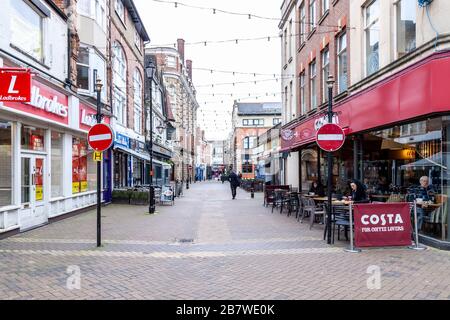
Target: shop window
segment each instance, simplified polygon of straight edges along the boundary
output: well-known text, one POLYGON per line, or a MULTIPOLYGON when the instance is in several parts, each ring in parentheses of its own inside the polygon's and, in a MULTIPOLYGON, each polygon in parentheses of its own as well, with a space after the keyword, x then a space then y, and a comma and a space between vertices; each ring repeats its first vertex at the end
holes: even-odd
POLYGON ((142 160, 139 160, 135 158, 133 158, 133 185, 135 186, 139 186, 143 184, 144 183, 143 178, 143 176, 144 164, 142 160))
POLYGON ((420 206, 418 214, 419 230, 421 234, 443 240, 448 236, 448 169, 449 159, 446 138, 447 127, 442 117, 400 126, 374 132, 364 135, 364 163, 363 170, 366 187, 372 201, 383 202, 410 202, 416 199, 427 202, 426 206, 420 206))
POLYGON ((63 179, 62 181, 63 173, 63 165, 64 161, 63 152, 63 134, 56 132, 52 131, 51 136, 51 194, 52 198, 63 196, 63 179))
POLYGON ((28 55, 39 61, 43 61, 43 16, 35 10, 31 6, 27 1, 10 1, 12 11, 10 12, 11 32, 10 37, 12 44, 28 55))
POLYGON ((364 8, 365 24, 365 33, 366 69, 366 75, 369 76, 379 70, 379 52, 380 30, 380 24, 379 20, 380 16, 380 0, 375 0, 368 5, 364 8))
POLYGON ((415 0, 400 0, 396 5, 397 12, 396 16, 397 36, 397 54, 398 58, 399 58, 416 49, 416 15, 417 5, 415 0))
POLYGON ((21 128, 21 146, 22 150, 41 151, 41 152, 45 151, 45 129, 36 128, 31 126, 23 125, 21 128))
POLYGON ((250 163, 246 163, 242 165, 242 173, 245 174, 252 174, 253 172, 253 165, 250 163))
POLYGON ((0 208, 12 204, 12 139, 12 123, 0 120, 0 208))
POLYGON ((96 164, 93 160, 92 151, 88 150, 87 140, 79 138, 73 138, 72 151, 72 193, 75 194, 96 190, 97 185, 96 174, 96 164))

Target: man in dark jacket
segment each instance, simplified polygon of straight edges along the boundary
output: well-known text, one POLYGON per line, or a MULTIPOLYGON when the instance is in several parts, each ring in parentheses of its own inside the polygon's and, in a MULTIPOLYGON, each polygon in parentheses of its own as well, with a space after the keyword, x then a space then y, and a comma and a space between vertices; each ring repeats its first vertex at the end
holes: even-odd
POLYGON ((235 199, 236 195, 236 190, 240 185, 240 180, 237 174, 233 171, 232 171, 228 177, 228 180, 230 183, 232 194, 233 200, 235 199))

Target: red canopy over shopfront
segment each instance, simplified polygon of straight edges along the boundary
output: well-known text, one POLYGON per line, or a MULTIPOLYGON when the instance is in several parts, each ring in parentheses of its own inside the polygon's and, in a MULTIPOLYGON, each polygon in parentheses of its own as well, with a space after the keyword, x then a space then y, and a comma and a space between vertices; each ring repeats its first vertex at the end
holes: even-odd
MULTIPOLYGON (((337 113, 333 122, 340 125, 349 134, 356 133, 393 124, 428 115, 450 111, 450 86, 448 82, 450 75, 450 52, 435 54, 393 75, 373 86, 349 97, 334 106, 333 111, 337 113)), ((317 130, 328 121, 325 113, 321 113, 286 127, 282 131, 281 151, 287 151, 314 142, 317 130)))

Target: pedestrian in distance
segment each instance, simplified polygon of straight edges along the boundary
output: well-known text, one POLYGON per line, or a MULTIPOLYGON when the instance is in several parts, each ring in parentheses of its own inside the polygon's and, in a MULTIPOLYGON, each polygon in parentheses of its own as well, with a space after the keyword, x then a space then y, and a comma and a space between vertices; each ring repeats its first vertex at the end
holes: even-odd
POLYGON ((232 197, 233 201, 236 197, 237 189, 240 185, 240 179, 238 175, 233 171, 229 174, 228 180, 230 183, 231 190, 232 194, 232 197))

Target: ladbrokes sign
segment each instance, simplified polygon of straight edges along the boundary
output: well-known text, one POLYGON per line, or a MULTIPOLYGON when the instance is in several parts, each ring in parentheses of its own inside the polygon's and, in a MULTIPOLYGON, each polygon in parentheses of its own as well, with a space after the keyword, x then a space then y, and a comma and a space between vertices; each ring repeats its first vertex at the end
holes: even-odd
POLYGON ((6 68, 0 68, 0 102, 30 102, 31 96, 31 75, 28 69, 6 68))
POLYGON ((373 247, 396 246, 408 246, 412 244, 411 235, 411 231, 410 208, 408 203, 391 203, 387 204, 363 204, 354 206, 355 238, 355 245, 358 247, 373 247))

